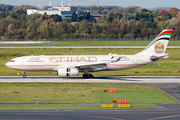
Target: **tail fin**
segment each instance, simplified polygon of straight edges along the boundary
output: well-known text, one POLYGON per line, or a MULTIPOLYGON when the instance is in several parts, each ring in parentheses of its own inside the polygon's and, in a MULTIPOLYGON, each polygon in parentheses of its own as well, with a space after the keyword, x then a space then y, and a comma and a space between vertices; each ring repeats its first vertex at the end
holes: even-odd
POLYGON ((166 29, 162 31, 149 45, 141 52, 136 55, 151 55, 164 54, 166 49, 171 35, 173 30, 169 29, 166 29))

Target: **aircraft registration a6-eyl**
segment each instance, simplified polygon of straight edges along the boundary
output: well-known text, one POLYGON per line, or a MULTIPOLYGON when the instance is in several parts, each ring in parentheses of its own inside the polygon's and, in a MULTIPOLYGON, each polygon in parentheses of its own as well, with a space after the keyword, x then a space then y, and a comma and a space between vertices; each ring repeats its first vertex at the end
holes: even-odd
POLYGON ((134 68, 152 63, 156 61, 162 60, 168 58, 169 56, 170 55, 164 53, 167 47, 172 31, 171 29, 166 29, 161 32, 143 51, 137 54, 133 55, 120 55, 116 54, 102 55, 64 55, 46 56, 42 55, 38 56, 26 56, 15 58, 11 60, 7 63, 5 65, 10 68, 13 69, 23 71, 24 74, 23 77, 26 78, 25 71, 56 71, 58 75, 63 77, 68 76, 73 76, 78 75, 79 72, 84 72, 83 77, 86 78, 93 78, 93 75, 88 72, 108 71, 122 70, 134 68))

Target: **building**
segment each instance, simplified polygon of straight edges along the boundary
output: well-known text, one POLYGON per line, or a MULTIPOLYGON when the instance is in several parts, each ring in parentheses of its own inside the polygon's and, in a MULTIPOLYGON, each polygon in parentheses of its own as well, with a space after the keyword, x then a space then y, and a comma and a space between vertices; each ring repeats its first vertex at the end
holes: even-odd
POLYGON ((36 13, 42 14, 46 13, 48 15, 53 15, 57 14, 61 16, 62 18, 66 17, 64 18, 69 18, 73 15, 71 14, 75 11, 61 11, 57 9, 51 8, 47 9, 49 10, 35 9, 29 9, 27 10, 27 14, 30 15, 36 13))
POLYGON ((77 12, 77 8, 75 7, 68 6, 64 5, 64 1, 62 0, 61 6, 57 7, 52 7, 47 10, 39 9, 29 9, 27 10, 27 14, 30 15, 36 13, 42 14, 46 13, 48 15, 53 15, 57 14, 61 16, 62 18, 66 17, 64 18, 70 18, 71 17, 73 12, 77 12))
MULTIPOLYGON (((87 10, 77 10, 77 8, 75 7, 68 6, 64 5, 64 1, 62 0, 61 6, 57 7, 52 7, 47 10, 39 9, 27 9, 27 14, 30 15, 36 13, 42 14, 46 13, 48 15, 53 15, 57 14, 61 16, 63 18, 71 18, 73 12, 76 12, 78 16, 78 18, 81 14, 82 13, 87 13, 91 11, 87 10)), ((100 17, 103 15, 101 14, 95 14, 91 13, 91 16, 92 14, 95 18, 100 17)))
MULTIPOLYGON (((90 12, 90 10, 77 10, 77 12, 76 12, 79 18, 81 15, 81 14, 85 13, 86 15, 89 11, 90 12)), ((99 14, 89 13, 95 18, 98 18, 102 16, 104 14, 99 14)))
POLYGON ((77 12, 77 8, 75 7, 65 6, 62 6, 58 7, 53 7, 51 8, 56 9, 60 11, 72 11, 77 12))

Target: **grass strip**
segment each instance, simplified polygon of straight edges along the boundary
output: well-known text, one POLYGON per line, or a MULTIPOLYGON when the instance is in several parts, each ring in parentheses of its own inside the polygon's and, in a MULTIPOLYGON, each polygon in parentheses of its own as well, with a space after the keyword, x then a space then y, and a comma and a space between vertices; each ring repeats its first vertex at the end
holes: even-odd
POLYGON ((88 103, 90 104, 95 103, 99 103, 101 104, 106 103, 111 104, 113 100, 128 100, 128 104, 179 104, 179 102, 174 99, 155 86, 144 85, 132 84, 118 84, 96 83, 0 83, 0 103, 88 103), (104 93, 103 90, 107 90, 108 89, 115 89, 119 92, 115 93, 104 93))
POLYGON ((0 110, 69 110, 84 109, 104 109, 102 110, 111 109, 151 109, 157 107, 154 105, 130 105, 130 108, 119 108, 118 105, 114 105, 113 108, 102 108, 101 105, 0 105, 0 110))
MULTIPOLYGON (((5 43, 1 43, 0 46, 147 46, 152 41, 54 41, 51 43, 40 43, 36 44, 38 43, 26 44, 17 44, 7 43, 9 44, 5 43)), ((168 45, 171 46, 179 46, 180 44, 180 42, 179 41, 175 41, 171 40, 168 45)))

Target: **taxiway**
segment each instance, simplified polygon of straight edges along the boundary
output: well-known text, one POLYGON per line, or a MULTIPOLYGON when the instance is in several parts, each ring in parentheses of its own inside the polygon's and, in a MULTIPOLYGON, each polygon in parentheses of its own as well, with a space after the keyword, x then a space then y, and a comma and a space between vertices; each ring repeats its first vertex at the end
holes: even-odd
POLYGON ((6 82, 41 82, 49 82, 66 83, 142 83, 140 84, 145 83, 180 83, 180 76, 99 76, 98 78, 98 76, 92 79, 85 79, 79 76, 73 77, 68 77, 64 78, 57 76, 27 76, 27 78, 23 78, 22 76, 0 76, 0 81, 1 83, 6 82))
POLYGON ((6 120, 25 120, 23 119, 30 120, 93 120, 104 120, 102 119, 111 120, 155 120, 162 119, 179 120, 180 118, 180 106, 178 105, 166 105, 162 106, 158 106, 154 109, 142 110, 18 110, 0 111, 0 113, 1 119, 6 120))

